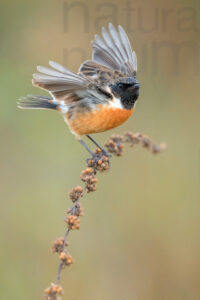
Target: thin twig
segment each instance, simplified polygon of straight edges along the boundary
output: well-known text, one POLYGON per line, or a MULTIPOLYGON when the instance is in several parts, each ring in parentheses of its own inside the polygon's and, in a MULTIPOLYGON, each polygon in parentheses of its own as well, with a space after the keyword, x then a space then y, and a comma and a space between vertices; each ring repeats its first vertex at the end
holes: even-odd
MULTIPOLYGON (((57 286, 60 282, 62 267, 62 263, 61 261, 58 267, 57 275, 56 280, 56 281, 57 286)), ((84 189, 83 192, 83 194, 79 196, 79 197, 76 201, 74 205, 71 209, 71 215, 74 215, 75 211, 76 206, 77 208, 78 201, 79 203, 81 196, 82 198, 85 193, 86 189, 84 189)), ((66 251, 65 250, 65 244, 67 240, 68 235, 69 235, 70 230, 68 227, 65 232, 65 233, 63 241, 62 252, 66 251)))
MULTIPOLYGON (((92 153, 92 158, 87 159, 87 169, 83 170, 81 174, 81 179, 85 186, 84 187, 78 186, 71 190, 70 195, 69 193, 70 198, 74 204, 71 208, 67 210, 67 214, 69 214, 66 220, 67 224, 67 228, 65 232, 64 238, 60 238, 55 241, 51 251, 59 253, 60 262, 58 268, 56 280, 56 284, 52 283, 49 288, 45 289, 45 296, 47 300, 58 300, 63 293, 63 289, 60 285, 61 273, 62 269, 66 266, 70 266, 73 262, 72 256, 66 251, 67 243, 67 239, 70 231, 74 229, 79 229, 79 225, 80 221, 79 217, 83 215, 82 210, 80 203, 81 197, 87 193, 96 191, 97 186, 97 182, 96 173, 101 172, 108 171, 110 167, 110 159, 111 155, 107 153, 104 149, 100 147, 92 153)), ((147 149, 154 154, 163 152, 166 148, 166 143, 159 144, 161 145, 154 144, 152 140, 147 136, 141 133, 137 133, 127 132, 124 136, 116 135, 112 135, 108 141, 105 145, 108 152, 116 156, 121 156, 123 152, 124 146, 125 144, 129 144, 133 148, 136 144, 140 144, 142 147, 147 149)))

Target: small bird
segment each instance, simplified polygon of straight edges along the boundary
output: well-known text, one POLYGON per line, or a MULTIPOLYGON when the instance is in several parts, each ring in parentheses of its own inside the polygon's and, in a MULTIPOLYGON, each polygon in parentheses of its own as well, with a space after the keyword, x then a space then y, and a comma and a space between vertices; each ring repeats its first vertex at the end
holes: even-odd
POLYGON ((61 65, 52 61, 48 61, 51 68, 39 66, 36 68, 39 73, 33 74, 32 85, 43 89, 49 92, 50 97, 34 95, 29 95, 20 99, 18 103, 18 107, 24 109, 50 109, 59 111, 63 116, 70 130, 87 150, 93 155, 93 153, 84 142, 81 137, 85 135, 107 155, 106 151, 88 134, 103 132, 118 126, 125 122, 131 115, 134 111, 139 94, 140 86, 136 78, 137 66, 137 58, 135 53, 132 49, 126 33, 123 28, 119 25, 118 30, 109 22, 108 29, 102 28, 102 36, 96 35, 94 41, 92 41, 92 60, 87 60, 82 63, 77 73, 73 72, 61 65))

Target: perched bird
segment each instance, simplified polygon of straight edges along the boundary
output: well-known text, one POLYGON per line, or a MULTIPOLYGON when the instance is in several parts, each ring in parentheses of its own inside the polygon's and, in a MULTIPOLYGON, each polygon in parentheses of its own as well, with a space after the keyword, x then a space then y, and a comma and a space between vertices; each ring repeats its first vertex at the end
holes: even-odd
POLYGON ((29 95, 20 99, 18 105, 21 109, 51 109, 59 111, 63 116, 70 130, 91 154, 93 154, 81 138, 84 134, 106 153, 93 139, 89 134, 103 132, 118 126, 125 122, 129 118, 133 112, 139 95, 139 84, 136 78, 137 66, 137 60, 135 52, 131 48, 129 40, 123 28, 118 25, 118 30, 109 22, 108 31, 103 27, 102 30, 102 36, 96 35, 92 45, 92 60, 88 60, 82 63, 77 74, 73 72, 56 62, 50 61, 49 64, 51 68, 39 66, 37 68, 39 73, 33 74, 33 86, 49 91, 50 97, 34 95, 29 95))

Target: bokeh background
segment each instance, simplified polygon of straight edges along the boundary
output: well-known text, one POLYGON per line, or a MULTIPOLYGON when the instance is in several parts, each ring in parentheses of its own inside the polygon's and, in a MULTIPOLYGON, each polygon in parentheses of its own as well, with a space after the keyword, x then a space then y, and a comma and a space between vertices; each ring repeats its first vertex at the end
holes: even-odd
POLYGON ((200 174, 200 158, 199 123, 200 103, 199 99, 200 73, 199 33, 200 29, 200 2, 192 0, 146 1, 97 1, 63 1, 59 0, 27 1, 23 0, 9 1, 1 0, 0 19, 0 97, 1 101, 0 118, 1 145, 0 150, 0 191, 1 237, 0 258, 1 262, 0 275, 0 299, 42 299, 44 288, 55 280, 58 262, 57 256, 51 253, 50 247, 54 239, 63 234, 65 209, 69 207, 68 191, 80 182, 79 173, 85 166, 86 153, 70 133, 59 114, 49 111, 22 111, 16 108, 16 100, 23 95, 41 92, 31 86, 31 77, 37 65, 47 65, 49 59, 64 63, 75 72, 82 60, 92 57, 90 43, 94 34, 110 21, 124 26, 137 53, 139 66, 138 78, 141 83, 141 96, 134 116, 124 125, 110 132, 95 136, 99 142, 104 143, 112 133, 121 134, 128 130, 146 133, 156 141, 165 141, 168 145, 168 151, 156 157, 140 147, 126 148, 123 157, 112 159, 112 168, 109 173, 99 176, 98 191, 87 196, 83 201, 85 216, 81 222, 81 229, 69 235, 70 251, 76 263, 62 273, 62 285, 65 291, 64 299, 77 300, 93 299, 98 300, 196 300, 200 299, 200 192, 199 188, 200 174))

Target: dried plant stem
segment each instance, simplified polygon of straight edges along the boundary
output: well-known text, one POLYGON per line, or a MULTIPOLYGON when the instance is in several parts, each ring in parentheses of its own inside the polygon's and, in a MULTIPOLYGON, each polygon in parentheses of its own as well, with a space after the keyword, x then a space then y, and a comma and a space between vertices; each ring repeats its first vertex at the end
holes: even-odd
MULTIPOLYGON (((56 282, 57 286, 60 282, 61 276, 62 266, 62 262, 59 263, 61 264, 59 264, 57 273, 56 282)), ((65 244, 66 241, 70 231, 68 227, 67 229, 64 236, 64 241, 62 251, 63 253, 65 249, 64 243, 65 244)))
MULTIPOLYGON (((56 280, 56 281, 57 286, 60 282, 61 276, 62 266, 62 262, 60 262, 58 268, 56 280)), ((71 215, 74 215, 75 211, 76 206, 77 208, 78 201, 79 203, 81 196, 82 198, 85 193, 86 189, 84 189, 83 192, 83 194, 79 196, 74 205, 71 209, 71 215)), ((62 252, 66 251, 65 250, 65 244, 70 231, 70 228, 67 228, 65 232, 64 239, 63 238, 63 243, 62 252)))
MULTIPOLYGON (((80 223, 80 218, 83 214, 83 210, 80 204, 80 199, 87 193, 96 191, 97 186, 97 182, 96 173, 101 172, 108 171, 110 167, 110 155, 102 148, 98 148, 92 153, 92 158, 87 159, 87 168, 81 172, 81 176, 80 177, 85 186, 84 187, 78 186, 71 190, 69 196, 74 204, 71 208, 67 210, 68 217, 65 219, 67 226, 64 237, 56 239, 52 247, 52 251, 58 253, 60 261, 58 268, 56 280, 56 284, 52 283, 49 288, 45 289, 45 298, 48 300, 58 300, 63 293, 63 289, 60 285, 61 273, 66 266, 70 266, 73 262, 72 256, 66 251, 67 243, 67 239, 71 230, 79 229, 80 223)), ((105 145, 108 152, 116 156, 121 156, 123 152, 124 145, 129 143, 130 147, 134 147, 136 144, 140 144, 142 147, 147 149, 154 154, 162 153, 166 148, 166 144, 163 143, 159 145, 154 144, 150 138, 144 134, 138 133, 127 132, 122 136, 116 135, 112 135, 108 141, 105 145)), ((88 138, 92 139, 91 137, 88 138)))

